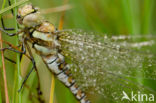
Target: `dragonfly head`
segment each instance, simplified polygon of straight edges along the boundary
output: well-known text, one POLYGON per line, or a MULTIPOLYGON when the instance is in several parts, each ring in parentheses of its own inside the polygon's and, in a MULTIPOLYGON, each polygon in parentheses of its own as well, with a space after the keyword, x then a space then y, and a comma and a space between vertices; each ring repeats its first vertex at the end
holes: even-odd
POLYGON ((26 27, 35 27, 35 26, 40 24, 41 22, 40 12, 37 10, 39 9, 34 7, 30 4, 28 4, 18 9, 18 14, 16 18, 17 18, 18 23, 26 27))

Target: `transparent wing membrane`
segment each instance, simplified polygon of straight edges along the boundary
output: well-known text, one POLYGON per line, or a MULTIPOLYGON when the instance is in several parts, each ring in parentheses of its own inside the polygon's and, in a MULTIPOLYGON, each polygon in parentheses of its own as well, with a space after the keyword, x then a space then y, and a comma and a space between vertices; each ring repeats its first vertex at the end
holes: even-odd
POLYGON ((84 88, 91 95, 101 95, 104 99, 110 101, 116 101, 120 102, 123 95, 122 90, 129 94, 133 91, 137 93, 145 93, 149 94, 151 93, 155 94, 156 92, 152 87, 146 86, 146 82, 152 82, 153 86, 156 78, 156 55, 154 52, 154 45, 156 45, 156 38, 151 36, 147 37, 140 36, 136 37, 122 36, 107 37, 106 35, 93 32, 87 32, 80 30, 65 30, 61 32, 60 40, 62 51, 65 56, 67 60, 70 64, 72 73, 76 80, 83 90, 84 88))

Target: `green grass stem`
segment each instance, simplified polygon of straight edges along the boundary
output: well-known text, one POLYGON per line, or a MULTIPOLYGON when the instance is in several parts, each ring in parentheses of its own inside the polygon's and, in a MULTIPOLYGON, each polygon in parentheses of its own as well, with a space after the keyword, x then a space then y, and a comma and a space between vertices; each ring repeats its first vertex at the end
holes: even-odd
POLYGON ((154 2, 153 0, 145 0, 143 6, 143 13, 142 18, 143 16, 142 20, 143 26, 142 24, 142 29, 141 33, 143 34, 147 34, 146 35, 150 33, 151 24, 150 26, 151 18, 153 10, 154 6, 153 8, 154 4, 153 6, 154 2))
MULTIPOLYGON (((16 7, 25 3, 29 1, 30 0, 24 0, 20 1, 16 3, 15 3, 10 6, 6 8, 1 10, 0 13, 1 14, 2 14, 16 7)), ((5 0, 4 1, 5 3, 5 0)))
POLYGON ((1 87, 0 89, 0 103, 2 103, 2 98, 1 91, 1 87))

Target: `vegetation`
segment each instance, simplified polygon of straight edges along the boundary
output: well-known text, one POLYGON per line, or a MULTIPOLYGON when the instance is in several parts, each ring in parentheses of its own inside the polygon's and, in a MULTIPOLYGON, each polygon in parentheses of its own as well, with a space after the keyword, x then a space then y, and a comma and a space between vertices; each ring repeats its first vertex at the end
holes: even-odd
MULTIPOLYGON (((68 0, 70 1, 62 0, 29 0, 32 4, 40 8, 42 12, 45 19, 53 23, 57 27, 59 27, 60 19, 61 19, 63 10, 65 10, 63 27, 65 29, 75 29, 91 30, 104 33, 108 35, 120 35, 120 34, 136 36, 141 34, 142 35, 156 35, 155 21, 156 23, 155 17, 156 15, 154 10, 156 9, 155 4, 156 6, 156 0, 68 0), (47 9, 52 8, 50 12, 47 9), (69 6, 63 6, 67 4, 69 6)), ((17 92, 21 85, 23 79, 32 66, 29 60, 28 60, 23 56, 21 60, 20 55, 9 51, 5 52, 5 56, 12 60, 16 61, 16 64, 10 62, 5 59, 6 73, 8 94, 10 103, 37 103, 39 98, 42 100, 44 97, 45 102, 50 103, 50 96, 54 97, 54 103, 75 103, 77 102, 74 97, 67 88, 60 83, 56 78, 55 81, 55 88, 53 85, 54 91, 54 95, 51 91, 51 82, 53 78, 51 74, 46 68, 46 67, 42 62, 41 58, 35 54, 35 60, 37 60, 37 68, 39 72, 39 79, 37 77, 35 70, 30 76, 26 84, 21 92, 17 92), (38 86, 38 80, 40 79, 41 89, 43 93, 43 96, 39 96, 36 89, 38 86)), ((0 18, 3 16, 6 27, 12 27, 16 29, 11 32, 17 32, 18 28, 17 27, 16 16, 11 17, 11 10, 9 10, 2 14, 0 11, 0 18)), ((0 103, 5 103, 5 96, 3 75, 5 75, 2 69, 2 60, 0 57, 0 103)), ((7 41, 14 45, 18 45, 18 37, 9 37, 3 34, 2 36, 3 40, 7 41)), ((140 80, 140 82, 144 82, 145 85, 155 90, 156 90, 155 86, 156 82, 152 80, 144 81, 140 80)), ((7 0, 0 0, 0 6, 1 10, 9 6, 7 0)), ((11 5, 20 1, 11 0, 11 5)), ((17 13, 17 8, 13 8, 15 16, 17 13)), ((97 103, 103 103, 103 99, 96 102, 97 103)), ((153 47, 152 51, 155 51, 156 47, 153 47)), ((3 44, 3 48, 7 45, 3 44)), ((141 73, 137 75, 142 75, 141 73)))

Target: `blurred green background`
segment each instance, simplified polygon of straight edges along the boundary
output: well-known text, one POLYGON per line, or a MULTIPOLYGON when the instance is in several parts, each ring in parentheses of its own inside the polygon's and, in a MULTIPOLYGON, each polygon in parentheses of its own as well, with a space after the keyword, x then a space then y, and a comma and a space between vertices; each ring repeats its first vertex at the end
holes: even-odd
MULTIPOLYGON (((65 29, 79 29, 90 30, 98 32, 101 32, 110 35, 118 35, 122 34, 127 35, 147 35, 152 34, 153 36, 156 32, 156 19, 155 21, 156 15, 156 11, 155 13, 156 5, 156 1, 154 0, 70 0, 66 3, 72 7, 71 9, 65 11, 65 15, 63 27, 65 29)), ((6 60, 7 68, 7 74, 9 93, 10 99, 12 103, 16 103, 20 101, 19 97, 15 97, 17 88, 17 86, 15 90, 12 90, 12 86, 17 84, 11 79, 17 80, 16 79, 17 71, 13 68, 17 68, 16 66, 11 63, 7 61, 6 60)), ((76 101, 75 99, 67 88, 66 88, 56 80, 55 99, 58 103, 75 103, 76 101)), ((64 0, 30 0, 30 2, 34 5, 38 7, 42 10, 46 12, 47 9, 50 8, 60 7, 60 6, 64 5, 64 0)), ((50 12, 52 13, 43 14, 46 20, 50 21, 52 23, 57 27, 58 27, 62 12, 50 12)), ((34 100, 29 95, 34 96, 33 93, 28 93, 29 89, 28 90, 23 92, 21 97, 24 101, 22 103, 30 103, 34 100), (26 100, 31 99, 28 101, 26 100)), ((31 90, 35 92, 34 94, 36 94, 35 88, 36 88, 37 77, 34 71, 33 73, 28 81, 29 86, 31 85, 33 89, 31 90)), ((9 18, 10 19, 5 19, 5 23, 7 27, 16 27, 15 24, 16 23, 15 19, 9 18)), ((6 40, 13 44, 17 44, 17 38, 15 37, 11 38, 4 35, 3 36, 4 40, 6 40)), ((16 57, 15 53, 9 52, 8 51, 7 56, 16 61, 16 57)), ((2 89, 0 91, 0 103, 2 103, 1 98, 1 94, 4 102, 4 94, 3 96, 4 90, 2 89)), ((0 81, 2 81, 2 70, 0 67, 0 81)), ((1 9, 2 5, 3 0, 0 0, 0 7, 1 9)), ((10 10, 6 13, 2 15, 5 15, 10 14, 10 10)), ((0 83, 1 88, 4 88, 3 86, 3 82, 0 83)), ((95 103, 104 103, 103 100, 100 101, 95 103)), ((50 74, 46 73, 49 75, 45 79, 50 78, 50 74)), ((8 5, 7 0, 6 2, 6 6, 5 7, 9 6, 8 5)), ((45 73, 43 76, 43 73, 41 77, 44 77, 45 73)), ((48 96, 46 100, 50 99, 49 98, 48 96)), ((18 80, 21 81, 21 78, 18 80)), ((46 81, 50 81, 49 79, 46 81)), ((37 102, 36 100, 33 101, 37 102)))
MULTIPOLYGON (((136 34, 134 35, 141 34, 155 34, 155 15, 156 17, 155 9, 156 1, 154 0, 95 0, 69 0, 68 2, 72 7, 73 8, 67 11, 66 10, 65 19, 64 28, 79 28, 87 30, 92 30, 100 32, 104 32, 104 33, 117 35, 118 34, 136 34)), ((31 0, 33 4, 41 8, 49 8, 56 7, 62 5, 64 1, 62 0, 39 0, 41 1, 35 0, 31 0)), ((56 26, 57 25, 59 20, 59 16, 56 15, 60 13, 54 13, 52 14, 47 14, 50 15, 46 18, 51 18, 50 21, 53 17, 53 22, 56 26)))

